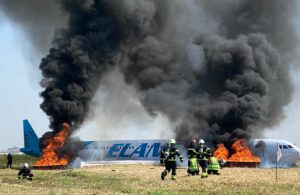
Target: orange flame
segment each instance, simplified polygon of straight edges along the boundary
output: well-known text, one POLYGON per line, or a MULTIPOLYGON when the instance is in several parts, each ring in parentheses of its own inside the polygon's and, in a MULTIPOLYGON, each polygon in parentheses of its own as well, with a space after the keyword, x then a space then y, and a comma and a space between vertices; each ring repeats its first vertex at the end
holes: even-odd
POLYGON ((235 141, 233 145, 232 144, 232 149, 236 152, 226 161, 237 162, 260 162, 260 159, 257 157, 255 157, 246 145, 246 143, 244 139, 240 139, 236 141, 235 141))
POLYGON ((214 153, 214 156, 220 160, 226 160, 230 162, 260 162, 260 160, 259 158, 254 156, 247 146, 245 140, 243 139, 239 139, 233 143, 232 148, 235 152, 236 153, 232 154, 230 158, 228 158, 229 154, 228 150, 227 149, 224 145, 225 144, 219 144, 217 145, 217 149, 214 153))
POLYGON ((70 126, 66 123, 64 123, 63 126, 62 130, 53 137, 50 141, 47 147, 46 147, 42 150, 42 154, 40 158, 40 159, 35 162, 34 166, 58 166, 62 165, 63 166, 67 165, 69 160, 67 156, 65 156, 62 158, 58 158, 58 151, 62 149, 64 145, 66 139, 68 135, 69 128, 70 126))
POLYGON ((227 149, 224 145, 225 144, 219 144, 217 145, 217 149, 214 153, 214 156, 219 160, 227 160, 227 159, 229 155, 229 153, 227 149))

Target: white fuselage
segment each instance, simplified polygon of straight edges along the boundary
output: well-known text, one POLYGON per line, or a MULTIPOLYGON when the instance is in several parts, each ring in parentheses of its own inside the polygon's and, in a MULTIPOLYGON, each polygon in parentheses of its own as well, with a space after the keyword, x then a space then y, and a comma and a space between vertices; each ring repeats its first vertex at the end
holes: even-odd
MULTIPOLYGON (((92 164, 123 163, 144 162, 155 163, 159 163, 160 156, 160 151, 164 144, 168 142, 168 140, 118 140, 114 141, 98 141, 84 142, 84 148, 79 152, 77 160, 79 159, 86 164, 92 164)), ((296 165, 299 161, 300 155, 300 150, 293 144, 289 142, 284 140, 264 139, 254 139, 249 142, 249 146, 254 155, 258 156, 261 160, 261 167, 275 167, 276 165, 277 156, 278 152, 277 148, 280 150, 282 157, 277 163, 277 167, 288 167, 296 165)), ((187 154, 186 150, 182 144, 176 144, 181 153, 182 153, 186 158, 187 154)), ((187 161, 185 160, 184 164, 179 164, 179 166, 185 166, 187 161)))
POLYGON ((250 148, 256 156, 260 157, 261 161, 261 167, 276 167, 276 163, 278 167, 289 167, 294 166, 299 162, 300 158, 300 149, 298 148, 293 144, 288 141, 284 140, 268 139, 255 139, 250 141, 250 148))

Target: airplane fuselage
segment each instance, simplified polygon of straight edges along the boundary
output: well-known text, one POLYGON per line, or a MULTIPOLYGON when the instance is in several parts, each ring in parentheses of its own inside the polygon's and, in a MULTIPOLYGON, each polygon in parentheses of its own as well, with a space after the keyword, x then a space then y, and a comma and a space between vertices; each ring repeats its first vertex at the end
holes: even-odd
MULTIPOLYGON (((120 161, 148 161, 159 162, 160 156, 160 151, 164 144, 168 142, 168 140, 159 139, 155 140, 123 140, 101 141, 86 141, 78 143, 82 146, 78 154, 78 160, 86 162, 100 162, 107 161, 105 162, 120 161)), ((260 157, 262 167, 273 167, 277 165, 280 167, 287 167, 292 166, 299 162, 300 156, 300 150, 293 144, 285 140, 265 139, 254 139, 249 141, 249 146, 256 156, 260 157), (277 156, 279 150, 282 157, 277 163, 277 156)), ((21 152, 34 156, 39 157, 41 153, 39 146, 39 140, 28 120, 23 120, 24 134, 24 139, 25 147, 21 148, 21 152)), ((180 143, 176 145, 186 159, 187 153, 186 148, 180 143)))
POLYGON ((294 166, 299 162, 300 156, 300 149, 298 148, 293 144, 292 143, 285 140, 267 139, 255 139, 250 142, 250 147, 254 154, 261 158, 261 167, 275 167, 277 163, 278 168, 279 167, 287 167, 294 166), (280 151, 281 157, 277 162, 277 160, 279 153, 280 151))

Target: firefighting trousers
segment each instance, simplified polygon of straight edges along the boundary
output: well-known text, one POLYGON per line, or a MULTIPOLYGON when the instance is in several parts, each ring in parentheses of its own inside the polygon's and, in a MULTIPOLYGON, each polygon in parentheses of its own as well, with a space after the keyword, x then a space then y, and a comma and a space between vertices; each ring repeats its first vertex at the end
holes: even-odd
POLYGON ((207 173, 208 163, 208 161, 206 160, 200 160, 200 165, 202 169, 202 173, 207 173))
POLYGON ((19 179, 23 178, 22 179, 32 180, 33 176, 33 174, 23 174, 19 176, 18 175, 19 179))
POLYGON ((199 170, 193 170, 187 169, 187 173, 189 174, 196 175, 194 174, 198 175, 199 174, 199 170))
POLYGON ((220 175, 220 171, 218 170, 208 170, 207 173, 210 174, 220 175))
POLYGON ((166 161, 165 164, 165 175, 171 171, 172 176, 173 175, 176 175, 176 167, 177 169, 176 161, 166 161))

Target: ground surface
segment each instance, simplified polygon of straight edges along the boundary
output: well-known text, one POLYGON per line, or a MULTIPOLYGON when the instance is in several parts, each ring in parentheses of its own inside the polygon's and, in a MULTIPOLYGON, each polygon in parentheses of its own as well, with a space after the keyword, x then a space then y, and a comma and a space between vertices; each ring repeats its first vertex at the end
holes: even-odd
MULTIPOLYGON (((178 174, 177 181, 171 181, 169 174, 165 181, 160 181, 160 173, 163 167, 147 165, 106 165, 101 166, 85 168, 73 170, 53 170, 49 171, 33 170, 35 176, 33 181, 22 180, 18 180, 16 176, 18 171, 17 169, 0 169, 0 194, 95 194, 282 194, 300 194, 300 167, 285 169, 279 169, 278 174, 278 182, 275 182, 275 169, 224 168, 221 176, 210 176, 206 179, 202 179, 198 176, 187 176, 185 169, 179 169, 178 174)), ((0 158, 3 164, 2 158, 0 158)))

